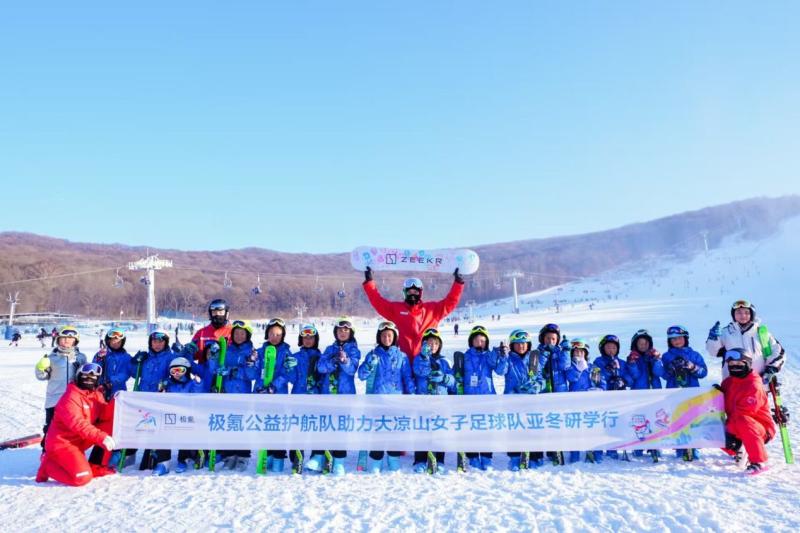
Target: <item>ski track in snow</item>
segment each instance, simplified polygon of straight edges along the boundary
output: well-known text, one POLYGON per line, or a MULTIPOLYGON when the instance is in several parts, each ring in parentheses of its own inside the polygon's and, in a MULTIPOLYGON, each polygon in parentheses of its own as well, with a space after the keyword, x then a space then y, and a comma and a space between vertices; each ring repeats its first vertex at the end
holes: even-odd
MULTIPOLYGON (((349 452, 348 473, 343 479, 326 476, 254 475, 254 460, 247 473, 193 471, 156 478, 129 468, 124 474, 97 479, 82 489, 33 482, 39 457, 39 447, 0 451, 0 496, 4 509, 4 529, 10 531, 59 530, 188 531, 229 529, 315 531, 367 530, 470 531, 785 531, 800 531, 800 475, 795 465, 785 465, 779 437, 768 445, 771 470, 755 478, 745 477, 720 450, 702 450, 700 462, 685 463, 665 449, 665 460, 653 465, 648 458, 635 458, 629 463, 607 459, 601 464, 576 464, 517 473, 506 472, 506 454, 495 453, 496 472, 453 473, 454 454, 447 454, 447 476, 413 475, 410 456, 404 456, 402 472, 373 476, 354 472, 357 452, 349 452)), ((509 299, 477 305, 475 321, 489 327, 495 345, 517 326, 535 331, 546 322, 557 322, 570 338, 581 336, 590 342, 594 359, 597 341, 604 333, 615 333, 627 340, 637 328, 648 327, 659 349, 665 347, 665 330, 671 323, 683 323, 692 334, 691 343, 705 358, 710 371, 704 385, 720 381, 719 363, 702 350, 707 329, 718 319, 727 324, 730 301, 741 297, 752 299, 761 315, 787 349, 787 365, 782 373, 785 403, 795 416, 789 426, 796 453, 800 453, 799 409, 800 335, 795 314, 799 299, 800 275, 793 266, 800 261, 800 218, 787 222, 782 233, 757 243, 732 241, 708 254, 683 263, 660 260, 520 297, 522 314, 511 315, 509 299), (756 264, 753 254, 756 249, 760 258, 781 260, 756 264), (558 314, 551 305, 555 298, 564 301, 558 314), (500 322, 488 319, 493 312, 504 315, 500 322), (588 299, 595 301, 594 311, 588 308, 588 299)), ((41 431, 45 384, 34 379, 32 366, 44 351, 32 335, 25 335, 19 348, 0 346, 0 436, 3 440, 41 431)), ((470 325, 461 320, 461 336, 454 337, 451 324, 441 324, 447 354, 463 348, 470 325)), ((375 321, 357 326, 362 352, 368 351, 375 321)), ((98 341, 92 330, 83 332, 82 349, 92 353, 98 341)), ((128 345, 131 350, 144 346, 144 335, 132 333, 128 345)), ((332 341, 329 325, 321 330, 323 346, 332 341)), ((495 382, 502 391, 502 377, 495 382)))

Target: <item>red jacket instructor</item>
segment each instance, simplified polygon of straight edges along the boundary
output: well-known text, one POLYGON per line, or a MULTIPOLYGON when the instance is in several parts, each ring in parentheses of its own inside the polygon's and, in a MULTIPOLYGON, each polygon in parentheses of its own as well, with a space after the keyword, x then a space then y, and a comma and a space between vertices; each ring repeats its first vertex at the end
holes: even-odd
POLYGON ((464 286, 464 281, 457 268, 453 273, 454 281, 450 290, 444 299, 434 302, 421 302, 423 287, 422 280, 415 278, 406 279, 403 287, 404 301, 398 302, 389 301, 381 296, 373 279, 371 267, 367 267, 363 287, 367 297, 374 308, 382 317, 395 323, 399 331, 398 347, 413 361, 414 357, 420 352, 422 339, 424 331, 430 328, 436 328, 439 322, 456 308, 463 292, 464 286))

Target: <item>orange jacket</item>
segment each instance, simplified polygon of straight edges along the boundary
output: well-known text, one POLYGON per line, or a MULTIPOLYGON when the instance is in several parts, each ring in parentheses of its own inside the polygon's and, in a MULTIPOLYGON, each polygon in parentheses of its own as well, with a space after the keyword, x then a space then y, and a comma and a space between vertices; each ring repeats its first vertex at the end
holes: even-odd
POLYGON ((398 347, 412 360, 421 351, 422 335, 426 329, 438 327, 439 322, 457 307, 464 288, 464 283, 454 282, 449 292, 444 299, 436 302, 421 302, 416 305, 412 306, 403 301, 397 302, 388 301, 381 296, 374 280, 363 283, 364 290, 371 304, 380 315, 396 324, 399 331, 398 347))
POLYGON ((113 402, 107 403, 100 389, 92 391, 80 389, 75 383, 70 383, 62 397, 55 406, 54 417, 46 435, 45 449, 49 452, 71 447, 76 447, 81 450, 85 450, 93 445, 101 445, 108 433, 97 426, 109 427, 113 416, 113 402))
POLYGON ((220 328, 216 328, 210 323, 196 332, 192 340, 197 346, 198 350, 195 355, 195 359, 200 363, 204 363, 206 360, 204 349, 207 342, 217 342, 221 337, 225 337, 230 344, 232 333, 232 326, 230 322, 220 328))

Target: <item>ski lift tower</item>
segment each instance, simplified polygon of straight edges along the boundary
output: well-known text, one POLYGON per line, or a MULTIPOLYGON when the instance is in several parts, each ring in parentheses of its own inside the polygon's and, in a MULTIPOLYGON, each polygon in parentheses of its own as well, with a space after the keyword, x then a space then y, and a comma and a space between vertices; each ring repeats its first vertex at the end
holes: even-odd
POLYGON ((513 310, 514 314, 520 314, 518 293, 517 286, 517 279, 524 277, 524 273, 517 271, 512 271, 508 272, 504 275, 505 278, 509 278, 512 280, 513 294, 513 310))
POLYGON ((155 271, 164 268, 171 268, 173 265, 171 260, 159 259, 157 255, 152 255, 134 262, 128 262, 128 268, 133 271, 140 270, 146 270, 146 283, 148 291, 147 298, 147 330, 149 334, 156 329, 157 322, 155 292, 155 271))
POLYGON ((17 304, 19 303, 18 297, 19 295, 18 291, 13 295, 9 292, 7 300, 9 302, 10 306, 8 322, 8 326, 10 329, 12 325, 13 327, 14 316, 17 304))

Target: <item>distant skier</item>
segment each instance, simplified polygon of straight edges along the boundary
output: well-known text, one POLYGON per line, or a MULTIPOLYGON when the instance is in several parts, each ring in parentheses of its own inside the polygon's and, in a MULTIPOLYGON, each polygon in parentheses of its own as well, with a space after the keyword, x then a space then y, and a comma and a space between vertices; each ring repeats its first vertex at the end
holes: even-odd
POLYGON ((22 337, 20 331, 15 329, 12 336, 11 343, 8 345, 11 346, 18 347, 20 341, 22 337))
POLYGON ((53 327, 51 331, 51 347, 55 347, 55 346, 59 331, 56 327, 53 327))
POLYGON ((46 347, 45 339, 49 337, 48 333, 44 328, 40 328, 40 330, 36 338, 40 341, 42 349, 46 347))
POLYGON ((464 289, 464 280, 457 267, 453 273, 454 281, 448 294, 444 299, 436 302, 422 302, 423 284, 419 278, 409 278, 404 281, 403 288, 404 302, 391 302, 381 296, 374 281, 371 268, 367 266, 363 288, 373 308, 383 317, 387 320, 396 323, 399 333, 398 347, 411 359, 421 350, 422 336, 424 331, 430 328, 437 328, 440 321, 456 308, 464 289))

